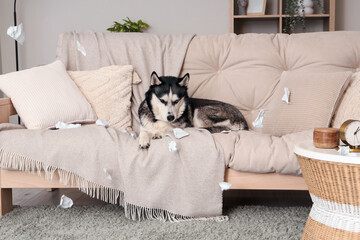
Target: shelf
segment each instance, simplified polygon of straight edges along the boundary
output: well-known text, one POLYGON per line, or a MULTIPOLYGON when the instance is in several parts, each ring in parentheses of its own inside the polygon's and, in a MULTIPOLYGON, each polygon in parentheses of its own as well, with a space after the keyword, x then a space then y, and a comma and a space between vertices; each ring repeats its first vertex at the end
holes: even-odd
MULTIPOLYGON (((277 14, 275 15, 234 15, 234 18, 246 19, 259 18, 275 18, 284 17, 288 17, 289 15, 282 14, 282 15, 277 14)), ((309 14, 304 16, 306 18, 320 18, 324 17, 325 18, 331 16, 328 14, 309 14)), ((294 15, 297 16, 303 16, 301 15, 294 15)))
POLYGON ((278 18, 281 16, 279 15, 234 15, 234 18, 248 19, 255 18, 278 18))

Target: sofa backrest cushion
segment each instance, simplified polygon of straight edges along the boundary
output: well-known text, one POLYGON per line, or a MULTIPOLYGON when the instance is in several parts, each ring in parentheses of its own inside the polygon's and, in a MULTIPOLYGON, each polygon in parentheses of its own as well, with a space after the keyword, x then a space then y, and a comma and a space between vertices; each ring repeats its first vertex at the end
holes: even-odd
MULTIPOLYGON (((331 91, 335 94, 332 101, 335 105, 341 93, 333 90, 340 87, 346 86, 347 72, 356 70, 360 65, 360 32, 323 32, 316 33, 294 34, 290 35, 284 34, 247 34, 237 35, 233 34, 202 36, 196 36, 192 41, 189 46, 181 74, 190 73, 189 92, 191 97, 214 99, 229 103, 237 107, 242 112, 252 129, 259 132, 281 135, 289 130, 279 129, 275 130, 265 125, 278 120, 279 115, 273 114, 268 114, 279 100, 279 95, 274 93, 283 92, 284 82, 290 79, 281 77, 290 74, 300 75, 335 73, 343 74, 338 81, 329 81, 328 84, 334 84, 331 91), (255 128, 252 124, 262 109, 265 110, 263 125, 263 129, 255 128)), ((326 127, 330 124, 329 116, 334 112, 334 106, 330 107, 319 125, 317 121, 311 126, 307 125, 301 126, 301 122, 294 122, 298 127, 292 130, 304 130, 315 127, 326 127)), ((301 81, 297 81, 296 84, 292 83, 292 91, 303 90, 305 89, 301 81)), ((319 106, 314 102, 309 108, 315 109, 319 106)), ((314 88, 312 94, 319 94, 318 89, 314 88)), ((326 95, 331 93, 321 92, 326 95)))
POLYGON ((119 130, 122 128, 127 129, 131 129, 131 120, 132 122, 130 107, 131 107, 132 87, 133 84, 137 84, 141 82, 141 80, 135 71, 132 65, 113 65, 104 67, 97 70, 81 71, 68 71, 69 75, 79 88, 93 108, 98 118, 107 121, 109 125, 119 130))

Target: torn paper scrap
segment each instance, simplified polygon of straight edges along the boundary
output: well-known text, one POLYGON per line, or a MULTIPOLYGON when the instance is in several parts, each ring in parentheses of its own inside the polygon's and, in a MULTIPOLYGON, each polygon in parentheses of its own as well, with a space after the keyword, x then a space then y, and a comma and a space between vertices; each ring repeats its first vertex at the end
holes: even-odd
POLYGON ((130 136, 135 138, 136 137, 136 133, 134 132, 130 132, 125 129, 126 128, 122 128, 121 127, 120 132, 130 135, 130 136))
POLYGON ((222 191, 227 190, 229 190, 232 185, 232 183, 226 182, 220 182, 219 185, 220 186, 222 191))
POLYGON ((253 123, 252 123, 254 127, 259 128, 263 128, 263 124, 262 124, 264 113, 265 111, 262 109, 261 109, 257 117, 253 123))
POLYGON ((7 34, 12 38, 18 42, 19 42, 22 46, 25 40, 25 34, 23 30, 23 26, 21 22, 18 26, 10 26, 7 30, 7 34))
POLYGON ((339 146, 338 154, 339 152, 340 154, 341 155, 348 155, 350 152, 350 147, 348 146, 339 146))
POLYGON ((108 168, 103 168, 104 174, 105 172, 106 177, 108 180, 112 180, 112 177, 109 173, 107 169, 108 168))
POLYGON ((81 124, 69 124, 62 122, 58 122, 55 127, 57 128, 55 129, 65 129, 80 128, 81 126, 81 124))
POLYGON ((222 131, 221 132, 221 133, 226 134, 230 133, 232 131, 230 130, 224 130, 222 131))
POLYGON ((169 141, 169 150, 170 152, 174 152, 178 151, 178 149, 177 145, 175 141, 171 141, 170 143, 169 141))
POLYGON ((190 134, 185 131, 179 128, 174 128, 173 130, 175 138, 180 139, 184 137, 189 135, 190 134))
POLYGON ((82 53, 83 56, 86 56, 86 52, 84 47, 83 47, 79 41, 77 41, 77 50, 82 53))
POLYGON ((290 92, 289 88, 285 87, 284 90, 284 94, 282 98, 282 101, 287 102, 285 103, 290 104, 290 92))
POLYGON ((109 127, 109 123, 105 120, 99 119, 96 121, 96 125, 100 126, 104 126, 105 128, 109 127))
POLYGON ((73 204, 73 200, 70 198, 64 195, 62 195, 60 200, 60 204, 56 207, 65 209, 67 208, 71 208, 73 204))

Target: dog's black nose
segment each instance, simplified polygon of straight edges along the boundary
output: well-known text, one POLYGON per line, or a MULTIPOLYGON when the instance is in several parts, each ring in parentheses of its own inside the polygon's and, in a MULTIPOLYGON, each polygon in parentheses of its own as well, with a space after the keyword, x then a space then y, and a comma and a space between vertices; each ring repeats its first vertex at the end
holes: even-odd
POLYGON ((175 117, 172 115, 168 115, 167 118, 168 121, 173 121, 175 117))

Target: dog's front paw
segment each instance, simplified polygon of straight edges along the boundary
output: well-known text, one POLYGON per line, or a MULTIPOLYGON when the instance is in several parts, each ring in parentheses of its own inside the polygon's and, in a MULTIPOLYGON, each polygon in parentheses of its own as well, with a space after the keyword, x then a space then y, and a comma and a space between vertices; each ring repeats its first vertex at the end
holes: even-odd
POLYGON ((162 135, 158 134, 154 134, 152 137, 152 139, 161 139, 162 137, 162 135))
POLYGON ((140 132, 139 139, 139 148, 141 149, 145 149, 149 148, 150 144, 150 140, 149 135, 145 132, 140 132))

